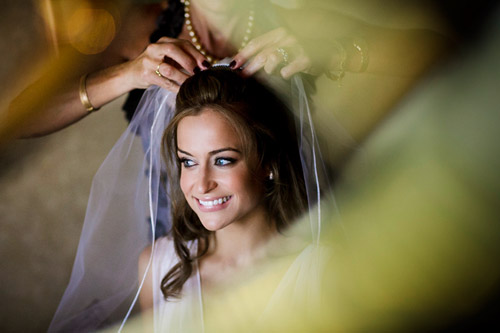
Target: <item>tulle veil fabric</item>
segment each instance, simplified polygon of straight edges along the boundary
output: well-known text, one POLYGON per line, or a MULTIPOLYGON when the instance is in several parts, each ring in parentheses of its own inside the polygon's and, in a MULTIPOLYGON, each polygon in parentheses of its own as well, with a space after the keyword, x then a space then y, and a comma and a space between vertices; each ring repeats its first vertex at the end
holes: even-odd
MULTIPOLYGON (((165 165, 161 155, 161 143, 164 130, 173 115, 175 104, 175 94, 153 85, 146 91, 128 128, 116 143, 98 171, 93 181, 84 224, 70 281, 50 326, 49 332, 86 332, 121 323, 120 330, 139 309, 137 302, 138 293, 146 276, 138 277, 138 257, 147 246, 154 248, 157 237, 168 233, 169 221, 168 200, 158 200, 166 197, 164 175, 165 165)), ((301 76, 296 74, 291 80, 272 79, 271 84, 295 114, 298 139, 309 205, 309 214, 305 217, 310 226, 310 244, 315 247, 319 244, 321 232, 321 189, 328 186, 326 174, 313 127, 308 97, 301 76)), ((293 263, 291 276, 301 276, 300 270, 314 271, 311 266, 316 260, 309 249, 309 255, 302 254, 307 262, 293 263)), ((281 285, 274 298, 279 298, 279 294, 285 294, 286 289, 281 285)), ((155 252, 151 251, 150 265, 155 252)))
POLYGON ((169 122, 175 101, 175 94, 155 86, 146 91, 129 126, 114 146, 94 177, 82 232, 70 281, 48 331, 91 331, 123 319, 130 306, 138 288, 137 261, 142 250, 154 240, 157 232, 163 232, 156 228, 158 212, 162 215, 162 228, 168 215, 168 207, 158 207, 158 196, 166 192, 161 187, 160 173, 161 165, 160 143, 164 127, 169 122))

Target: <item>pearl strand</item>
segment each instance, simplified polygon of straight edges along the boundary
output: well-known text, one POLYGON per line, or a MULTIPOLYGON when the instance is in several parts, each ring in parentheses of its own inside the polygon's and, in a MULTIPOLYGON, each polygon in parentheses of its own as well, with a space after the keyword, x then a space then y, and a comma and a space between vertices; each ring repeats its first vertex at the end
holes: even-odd
MULTIPOLYGON (((191 16, 190 4, 190 0, 180 0, 184 5, 184 12, 185 22, 187 30, 192 42, 196 49, 200 51, 200 53, 204 55, 211 64, 217 60, 206 51, 202 45, 198 36, 192 25, 191 16)), ((253 1, 251 1, 252 7, 249 12, 247 26, 244 37, 238 50, 239 51, 245 47, 249 41, 251 35, 253 30, 254 22, 254 16, 253 1)))

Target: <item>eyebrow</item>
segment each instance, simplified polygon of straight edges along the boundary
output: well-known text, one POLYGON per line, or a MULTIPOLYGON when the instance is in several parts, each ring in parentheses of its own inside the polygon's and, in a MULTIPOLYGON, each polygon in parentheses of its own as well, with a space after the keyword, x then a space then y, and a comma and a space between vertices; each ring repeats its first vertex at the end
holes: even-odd
MULTIPOLYGON (((211 151, 207 154, 211 155, 215 155, 222 152, 227 151, 233 151, 238 153, 241 154, 241 151, 237 149, 229 147, 224 147, 226 148, 223 148, 211 151)), ((177 149, 178 152, 185 154, 192 157, 194 156, 188 152, 185 151, 180 149, 177 149)))

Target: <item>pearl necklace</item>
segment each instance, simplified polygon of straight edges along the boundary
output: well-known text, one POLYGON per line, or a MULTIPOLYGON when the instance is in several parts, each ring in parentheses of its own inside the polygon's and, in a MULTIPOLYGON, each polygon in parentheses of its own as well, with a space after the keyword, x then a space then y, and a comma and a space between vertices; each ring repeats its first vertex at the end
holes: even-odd
MULTIPOLYGON (((205 50, 200 41, 200 39, 196 33, 192 24, 191 19, 190 0, 180 0, 184 5, 184 14, 186 27, 192 42, 196 49, 200 51, 206 57, 210 64, 214 63, 218 59, 216 59, 205 50)), ((249 12, 247 27, 246 31, 240 46, 238 50, 239 51, 246 46, 251 36, 254 24, 254 16, 253 1, 250 2, 252 6, 249 12)))

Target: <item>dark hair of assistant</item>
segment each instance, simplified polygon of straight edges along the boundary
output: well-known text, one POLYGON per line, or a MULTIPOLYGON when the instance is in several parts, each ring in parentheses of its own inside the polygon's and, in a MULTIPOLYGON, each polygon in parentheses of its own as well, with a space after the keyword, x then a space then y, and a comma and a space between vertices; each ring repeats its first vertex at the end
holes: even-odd
POLYGON ((273 179, 263 179, 265 191, 265 204, 270 216, 276 225, 276 229, 281 232, 303 212, 307 206, 305 186, 293 115, 281 100, 268 88, 253 78, 243 78, 237 72, 225 67, 215 67, 194 75, 185 81, 177 94, 175 115, 165 131, 162 144, 163 155, 167 164, 172 220, 172 234, 175 250, 180 260, 166 275, 161 282, 161 289, 165 298, 181 296, 182 287, 192 273, 194 260, 198 259, 207 253, 212 232, 205 229, 198 217, 186 201, 180 187, 180 163, 177 156, 177 126, 185 116, 195 116, 207 108, 219 113, 231 124, 242 141, 243 155, 247 158, 253 154, 259 158, 254 171, 267 170, 273 173, 273 179), (198 254, 194 257, 190 253, 186 242, 198 239, 198 254))

